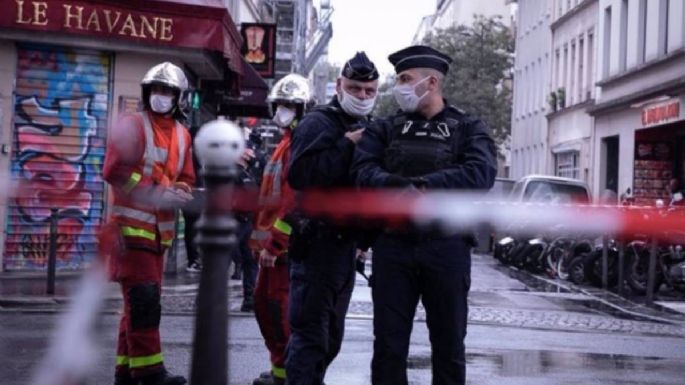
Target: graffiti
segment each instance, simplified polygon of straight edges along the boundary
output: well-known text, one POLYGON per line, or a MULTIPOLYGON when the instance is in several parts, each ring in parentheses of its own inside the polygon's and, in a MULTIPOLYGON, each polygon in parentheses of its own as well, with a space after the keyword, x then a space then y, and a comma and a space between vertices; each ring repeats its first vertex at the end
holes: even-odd
POLYGON ((103 55, 50 50, 39 48, 20 49, 14 110, 14 150, 12 162, 12 175, 19 187, 17 195, 8 209, 7 231, 4 262, 7 269, 44 269, 48 257, 50 209, 57 208, 59 213, 57 258, 59 268, 80 268, 95 256, 95 232, 102 219, 103 183, 101 175, 101 166, 104 156, 104 142, 107 113, 109 80, 109 58, 103 55))

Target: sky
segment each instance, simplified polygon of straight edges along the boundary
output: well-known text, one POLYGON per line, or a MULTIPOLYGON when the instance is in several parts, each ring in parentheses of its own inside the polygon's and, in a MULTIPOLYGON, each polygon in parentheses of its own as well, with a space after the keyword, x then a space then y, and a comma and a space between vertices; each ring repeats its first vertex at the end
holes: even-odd
POLYGON ((392 65, 387 61, 387 56, 391 53, 410 45, 413 37, 423 17, 435 12, 436 0, 331 0, 331 4, 334 9, 332 17, 333 27, 333 36, 329 45, 329 62, 339 65, 343 64, 357 52, 363 50, 376 65, 383 77, 394 73, 392 65))

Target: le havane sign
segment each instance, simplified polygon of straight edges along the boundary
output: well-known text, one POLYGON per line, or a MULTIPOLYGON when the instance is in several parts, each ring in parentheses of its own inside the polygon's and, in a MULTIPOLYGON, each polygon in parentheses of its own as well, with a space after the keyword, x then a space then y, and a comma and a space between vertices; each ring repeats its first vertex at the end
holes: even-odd
POLYGON ((171 42, 174 38, 174 19, 169 17, 162 17, 135 11, 106 7, 101 4, 89 4, 82 2, 64 2, 60 3, 43 1, 14 0, 16 7, 14 24, 18 27, 27 27, 33 29, 62 30, 66 32, 87 33, 98 35, 105 35, 154 41, 171 42))
POLYGON ((642 114, 642 122, 643 126, 653 125, 666 122, 680 118, 680 101, 674 101, 668 103, 655 106, 651 106, 643 109, 642 114))

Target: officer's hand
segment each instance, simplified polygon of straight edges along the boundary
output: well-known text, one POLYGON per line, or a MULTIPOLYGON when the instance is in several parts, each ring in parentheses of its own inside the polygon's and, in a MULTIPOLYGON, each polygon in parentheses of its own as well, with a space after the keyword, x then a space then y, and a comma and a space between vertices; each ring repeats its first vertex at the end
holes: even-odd
POLYGON ((277 257, 273 255, 266 250, 262 250, 260 254, 259 263, 260 267, 274 267, 277 257))
POLYGON ((364 131, 364 128, 363 128, 345 133, 345 137, 352 141, 354 144, 358 143, 361 138, 364 131))
POLYGON ((238 161, 238 163, 241 167, 246 168, 247 168, 251 160, 255 158, 255 154, 254 150, 250 148, 246 148, 238 161))
POLYGON ((401 188, 411 186, 412 184, 411 180, 408 178, 403 177, 395 174, 389 174, 387 178, 385 179, 384 186, 388 187, 392 187, 401 188))

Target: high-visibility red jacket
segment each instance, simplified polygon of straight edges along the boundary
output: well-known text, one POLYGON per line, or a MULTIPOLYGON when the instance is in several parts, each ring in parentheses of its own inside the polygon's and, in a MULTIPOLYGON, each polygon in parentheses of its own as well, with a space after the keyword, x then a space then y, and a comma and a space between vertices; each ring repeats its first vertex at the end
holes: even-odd
POLYGON ((187 129, 180 123, 169 117, 164 117, 148 112, 144 112, 124 116, 111 130, 107 145, 104 168, 104 178, 113 188, 113 204, 111 210, 111 220, 118 224, 127 247, 145 249, 155 252, 161 252, 163 248, 170 246, 175 233, 175 210, 156 208, 164 191, 171 186, 181 187, 189 191, 195 180, 195 176, 192 161, 191 138, 187 129))
POLYGON ((288 129, 274 151, 264 170, 259 196, 259 201, 263 208, 257 214, 250 242, 251 249, 259 251, 265 249, 274 256, 282 257, 287 253, 289 238, 292 232, 292 225, 287 222, 285 218, 293 210, 295 203, 295 192, 287 182, 288 166, 291 152, 290 148, 291 142, 291 130, 288 129))

